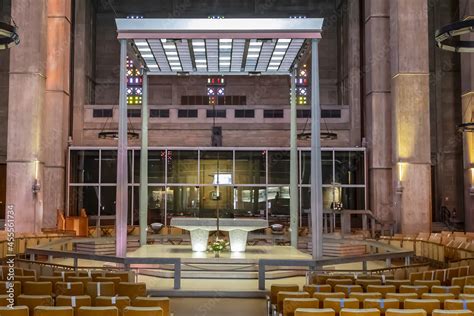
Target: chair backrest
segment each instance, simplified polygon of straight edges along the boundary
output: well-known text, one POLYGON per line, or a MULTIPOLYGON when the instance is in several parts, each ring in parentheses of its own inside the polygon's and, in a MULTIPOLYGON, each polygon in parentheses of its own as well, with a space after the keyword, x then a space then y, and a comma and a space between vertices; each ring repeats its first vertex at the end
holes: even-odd
POLYGON ((74 311, 72 307, 63 306, 59 307, 45 306, 39 306, 35 308, 34 312, 34 316, 74 316, 74 311))
POLYGON ((400 308, 403 309, 404 307, 404 303, 406 299, 414 299, 418 298, 418 294, 414 293, 388 293, 386 296, 387 300, 389 298, 391 298, 399 300, 400 304, 400 308))
POLYGON ((464 285, 463 293, 466 294, 474 294, 474 286, 470 285, 466 285, 465 287, 464 285))
POLYGON ((121 314, 124 308, 131 305, 130 298, 125 296, 99 296, 101 297, 96 297, 95 304, 97 306, 115 306, 119 309, 119 314, 121 314))
POLYGON ((385 313, 386 310, 391 308, 398 309, 400 305, 400 302, 396 299, 366 299, 364 302, 363 308, 365 309, 370 308, 374 308, 378 309, 381 313, 385 313))
POLYGON ((382 285, 382 280, 380 279, 357 279, 355 282, 356 285, 361 285, 364 290, 367 291, 367 286, 370 285, 382 285))
POLYGON ((445 301, 449 299, 455 299, 455 298, 454 294, 450 293, 425 293, 422 295, 422 299, 435 299, 439 300, 441 304, 441 308, 443 308, 444 304, 445 301))
POLYGON ((466 277, 462 276, 464 277, 456 277, 451 279, 451 285, 456 286, 461 286, 459 287, 464 288, 466 279, 466 277))
POLYGON ((465 293, 459 295, 459 299, 466 300, 474 300, 474 294, 463 294, 465 293))
POLYGON ((396 289, 397 293, 401 285, 411 285, 411 281, 408 279, 404 279, 406 280, 387 280, 385 281, 385 285, 394 285, 396 289))
POLYGON ((377 309, 359 309, 343 308, 340 312, 340 316, 380 316, 380 311, 377 309))
POLYGON ((84 290, 86 287, 88 282, 92 282, 92 278, 87 276, 68 276, 66 279, 67 282, 80 282, 83 284, 84 290))
POLYGON ((118 286, 117 293, 120 296, 127 296, 133 301, 136 297, 141 296, 146 296, 147 294, 146 283, 142 282, 138 283, 128 282, 120 282, 118 286))
POLYGON ((37 280, 40 282, 51 282, 53 286, 53 290, 54 288, 56 283, 59 282, 63 281, 62 277, 60 276, 42 276, 40 275, 37 280))
POLYGON ((332 290, 331 286, 326 284, 322 285, 315 284, 311 284, 309 285, 304 285, 303 287, 303 291, 305 291, 309 293, 311 297, 312 297, 315 292, 331 292, 332 290))
POLYGON ((78 316, 118 316, 118 311, 117 307, 113 306, 91 307, 82 306, 84 307, 80 307, 78 312, 78 316))
POLYGON ((352 285, 353 283, 353 279, 348 279, 350 278, 345 279, 341 279, 337 278, 336 279, 332 278, 326 280, 326 284, 331 285, 332 289, 334 290, 336 285, 352 285))
POLYGON ((422 309, 426 311, 429 316, 432 312, 432 311, 436 309, 440 309, 441 305, 440 301, 436 299, 406 299, 404 303, 404 308, 407 309, 422 309))
POLYGON ((420 280, 424 279, 424 272, 413 272, 409 274, 409 279, 411 284, 413 284, 415 280, 420 280))
POLYGON ((163 316, 170 316, 170 299, 167 297, 136 297, 132 302, 132 306, 141 307, 160 307, 163 311, 163 316))
POLYGON ((113 296, 116 294, 115 290, 115 286, 113 282, 90 282, 87 284, 86 293, 87 295, 91 296, 93 303, 94 303, 96 297, 103 296, 113 296))
POLYGON ((106 272, 105 275, 105 277, 119 277, 121 280, 121 282, 129 282, 129 272, 106 272))
POLYGON ((427 316, 427 312, 425 310, 421 309, 389 309, 385 311, 385 316, 427 316))
POLYGON ((474 300, 464 300, 458 299, 460 300, 446 300, 444 303, 444 309, 447 310, 464 310, 466 309, 474 311, 474 300))
POLYGON ((15 300, 17 296, 21 294, 21 282, 19 281, 10 282, 4 281, 0 281, 0 295, 8 295, 11 290, 11 287, 13 287, 13 293, 15 298, 15 300))
POLYGON ((402 285, 401 287, 400 285, 399 292, 402 293, 415 293, 417 294, 420 299, 422 295, 424 293, 429 293, 429 288, 426 286, 414 286, 402 285))
POLYGON ((295 312, 295 316, 335 316, 335 311, 332 309, 326 309, 320 308, 316 309, 312 308, 297 308, 295 312))
POLYGON ((361 293, 363 292, 363 289, 361 285, 350 285, 340 284, 336 284, 334 288, 334 292, 343 292, 347 298, 349 297, 350 293, 356 292, 361 293))
POLYGON ((95 282, 113 282, 114 284, 115 291, 117 291, 118 287, 120 282, 122 282, 121 278, 117 276, 116 277, 112 277, 108 276, 110 277, 99 277, 95 278, 95 282))
POLYGON ((22 294, 18 296, 17 301, 17 305, 20 306, 27 306, 29 310, 29 315, 32 316, 34 315, 34 311, 35 307, 40 306, 53 306, 53 301, 52 296, 48 295, 28 295, 22 294))
POLYGON ((432 316, 473 316, 473 312, 469 310, 434 310, 432 314, 432 316))
POLYGON ((94 271, 88 270, 86 271, 78 271, 77 275, 80 277, 88 277, 92 279, 94 282, 96 277, 100 277, 104 276, 104 275, 103 271, 94 271))
POLYGON ((324 300, 323 307, 326 308, 331 308, 335 310, 337 315, 339 313, 341 309, 346 308, 358 309, 359 307, 359 302, 357 299, 351 298, 328 298, 324 300))
POLYGON ((92 305, 92 301, 90 296, 86 295, 76 296, 67 296, 59 295, 61 296, 57 296, 55 300, 56 306, 70 306, 74 309, 76 314, 77 314, 78 309, 83 306, 90 306, 92 305))
POLYGON ((434 293, 450 293, 454 294, 456 298, 458 297, 461 292, 461 287, 457 286, 434 286, 431 288, 431 292, 434 293))
POLYGON ((163 310, 159 307, 133 307, 129 306, 124 308, 123 312, 123 316, 163 316, 163 310))
POLYGON ((430 289, 434 286, 440 286, 441 284, 442 283, 438 280, 416 280, 413 285, 417 286, 424 285, 428 287, 430 289))
POLYGON ((22 293, 26 295, 52 295, 53 291, 52 282, 40 282, 26 281, 22 286, 22 293))
POLYGON ((363 308, 364 304, 364 301, 368 299, 381 299, 383 298, 381 293, 376 292, 366 293, 360 293, 354 292, 356 293, 351 293, 349 296, 349 298, 354 298, 358 300, 360 308, 363 308))
POLYGON ((396 286, 394 285, 368 285, 367 288, 367 292, 372 293, 370 292, 374 292, 381 293, 384 299, 386 297, 387 293, 396 293, 396 286))
POLYGON ((279 291, 277 295, 277 312, 281 313, 283 309, 283 303, 284 299, 289 298, 309 298, 309 293, 305 292, 297 292, 279 291))
POLYGON ((57 282, 55 288, 55 296, 62 295, 74 296, 83 295, 84 293, 84 286, 82 282, 57 282))
POLYGON ((337 299, 345 298, 345 294, 341 292, 333 292, 329 293, 321 292, 317 292, 313 294, 313 297, 318 299, 320 303, 320 308, 323 308, 324 304, 324 301, 329 298, 339 298, 337 299))
POLYGON ((319 308, 319 302, 317 299, 313 298, 285 298, 283 302, 283 308, 282 312, 283 316, 294 316, 295 310, 298 308, 319 308))
POLYGON ((29 316, 29 308, 26 306, 21 306, 5 307, 1 306, 0 309, 0 315, 5 316, 29 316))
POLYGON ((278 292, 282 291, 289 292, 295 292, 299 291, 299 285, 295 284, 272 284, 270 290, 270 298, 271 304, 277 304, 277 296, 278 292))
POLYGON ((62 281, 66 281, 67 276, 75 276, 77 275, 75 271, 54 271, 53 274, 53 276, 60 276, 62 279, 62 281))

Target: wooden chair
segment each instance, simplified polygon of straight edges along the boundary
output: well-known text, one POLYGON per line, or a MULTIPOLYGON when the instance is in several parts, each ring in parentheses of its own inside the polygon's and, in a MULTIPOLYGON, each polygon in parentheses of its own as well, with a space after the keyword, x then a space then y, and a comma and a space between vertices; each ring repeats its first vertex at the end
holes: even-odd
POLYGON ((29 308, 26 306, 20 306, 6 307, 0 306, 0 315, 5 316, 29 316, 29 308))
POLYGON ((425 310, 421 309, 409 309, 411 310, 405 309, 390 309, 386 310, 385 316, 427 316, 427 314, 425 310))
POLYGON ((337 284, 334 288, 334 292, 341 292, 345 294, 346 298, 348 298, 351 292, 352 293, 363 293, 363 289, 361 285, 352 285, 337 284))
POLYGON ((444 303, 444 309, 447 310, 463 310, 467 309, 473 311, 474 311, 474 300, 464 300, 458 299, 460 300, 446 300, 444 303))
POLYGON ((355 292, 357 293, 351 293, 349 296, 349 298, 354 298, 358 300, 359 302, 359 306, 360 308, 364 308, 364 301, 368 299, 381 299, 383 298, 381 293, 376 292, 368 293, 359 293, 355 292))
POLYGON ((105 296, 100 296, 95 298, 95 305, 98 307, 103 306, 101 307, 112 306, 118 307, 117 308, 119 312, 119 315, 123 315, 123 312, 124 308, 131 305, 130 298, 125 296, 111 296, 113 297, 105 296))
POLYGON ((28 295, 22 294, 18 296, 17 301, 17 305, 20 306, 27 306, 29 310, 29 315, 32 316, 34 315, 34 309, 38 306, 53 306, 53 301, 52 296, 48 295, 28 295))
POLYGON ((101 316, 118 316, 118 311, 117 307, 113 306, 92 307, 88 307, 84 306, 79 308, 79 311, 78 316, 96 316, 100 315, 101 316))
POLYGON ((366 309, 371 308, 375 308, 379 310, 382 315, 384 315, 387 309, 398 309, 400 305, 400 302, 396 299, 366 299, 364 302, 363 308, 366 309))
POLYGON ((387 299, 391 298, 396 299, 400 302, 400 309, 403 309, 404 307, 404 303, 406 299, 414 299, 418 298, 418 294, 416 293, 388 293, 386 296, 387 299))
POLYGON ((422 295, 422 299, 436 299, 440 301, 442 310, 444 307, 444 302, 449 299, 455 299, 455 298, 454 294, 450 293, 425 293, 422 295))
POLYGON ((406 299, 404 303, 404 308, 407 309, 422 309, 426 311, 428 315, 431 315, 433 310, 438 309, 440 309, 441 305, 440 301, 435 299, 406 299))
POLYGON ((285 298, 283 302, 283 313, 282 311, 283 316, 294 316, 296 309, 301 308, 318 308, 319 306, 319 302, 317 299, 313 298, 285 298))
POLYGON ((312 308, 297 308, 295 312, 295 316, 335 316, 335 311, 332 309, 324 309, 320 308, 316 309, 312 308))
POLYGON ((55 288, 55 295, 58 296, 58 295, 75 296, 84 295, 84 286, 82 282, 57 282, 55 288))
POLYGON ((121 282, 130 282, 129 277, 129 272, 106 272, 105 275, 105 277, 119 277, 121 280, 121 282))
POLYGON ((473 312, 469 310, 434 310, 432 314, 432 316, 473 316, 473 312))
POLYGON ((74 312, 72 307, 63 306, 59 307, 49 306, 39 306, 35 308, 34 312, 34 316, 73 316, 74 312))
POLYGON ((123 316, 163 316, 163 310, 159 307, 136 307, 128 306, 123 309, 123 316))
POLYGON ((357 309, 343 308, 340 312, 340 316, 380 316, 380 311, 377 309, 357 309))
POLYGON ((345 298, 345 294, 341 292, 333 292, 329 293, 321 292, 317 292, 313 294, 313 298, 317 298, 319 302, 320 308, 323 308, 324 304, 324 301, 329 298, 335 298, 340 299, 345 298))
POLYGON ((381 293, 383 298, 386 298, 387 294, 390 293, 396 293, 396 286, 394 285, 368 285, 367 288, 367 292, 369 293, 373 293, 373 292, 377 293, 381 293))
POLYGON ((97 297, 106 296, 114 296, 116 295, 114 283, 112 282, 89 282, 86 289, 86 294, 90 296, 92 300, 92 304, 95 305, 95 302, 97 297))
POLYGON ((22 293, 26 295, 47 295, 52 296, 53 292, 52 282, 38 282, 26 281, 22 286, 22 293))
POLYGON ((277 293, 277 302, 276 309, 277 313, 282 313, 283 311, 283 303, 286 298, 310 298, 309 293, 305 292, 281 291, 277 293))
POLYGON ((400 293, 416 293, 418 296, 418 298, 421 298, 422 294, 425 293, 429 293, 429 290, 427 286, 408 286, 404 285, 399 287, 401 288, 399 289, 400 293))
POLYGON ((332 289, 330 285, 324 284, 326 285, 311 284, 309 285, 304 285, 303 287, 303 291, 307 292, 311 295, 309 296, 312 297, 314 293, 319 292, 325 292, 327 293, 332 291, 332 289))
POLYGON ((434 286, 431 288, 431 292, 434 293, 450 293, 454 294, 455 298, 458 298, 461 293, 461 287, 457 286, 434 286))
POLYGON ((90 296, 86 295, 76 296, 69 296, 59 295, 61 296, 57 296, 55 300, 56 306, 69 306, 73 308, 74 310, 74 314, 77 316, 79 308, 83 306, 90 306, 92 305, 92 301, 90 296))
POLYGON ((163 311, 163 316, 170 316, 170 299, 167 297, 136 297, 132 302, 132 306, 139 307, 160 307, 163 311))
POLYGON ((337 315, 338 315, 343 308, 359 309, 359 302, 357 299, 349 298, 328 298, 324 300, 323 305, 324 308, 331 308, 335 310, 337 315))
POLYGON ((128 296, 132 302, 137 297, 142 296, 142 297, 147 295, 146 285, 147 284, 142 282, 138 283, 128 282, 120 282, 118 286, 117 293, 120 296, 128 296))

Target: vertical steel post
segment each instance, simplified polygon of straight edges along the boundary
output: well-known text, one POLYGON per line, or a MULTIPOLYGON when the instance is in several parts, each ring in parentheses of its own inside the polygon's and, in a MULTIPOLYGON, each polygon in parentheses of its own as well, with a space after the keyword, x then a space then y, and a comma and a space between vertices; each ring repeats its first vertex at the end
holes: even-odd
POLYGON ((311 185, 311 209, 312 231, 312 253, 313 259, 318 259, 322 257, 322 245, 323 241, 322 226, 323 209, 322 196, 322 178, 321 155, 320 130, 320 114, 319 67, 319 53, 318 51, 319 39, 312 39, 312 54, 311 59, 312 63, 311 68, 311 89, 312 93, 311 104, 311 185))
POLYGON ((140 205, 139 209, 140 243, 141 246, 146 245, 147 241, 148 213, 148 115, 148 75, 147 70, 144 70, 143 77, 143 85, 142 108, 141 144, 140 163, 140 205))
POLYGON ((297 120, 296 97, 296 78, 297 70, 296 67, 292 70, 290 77, 291 83, 290 101, 291 107, 290 130, 290 226, 291 246, 297 249, 298 241, 298 163, 297 140, 297 120))
POLYGON ((116 256, 125 258, 127 249, 127 227, 128 205, 128 186, 127 145, 128 138, 127 127, 127 80, 126 73, 127 51, 127 40, 122 39, 120 42, 120 76, 119 80, 120 84, 119 97, 119 111, 118 134, 117 170, 116 204, 116 256))

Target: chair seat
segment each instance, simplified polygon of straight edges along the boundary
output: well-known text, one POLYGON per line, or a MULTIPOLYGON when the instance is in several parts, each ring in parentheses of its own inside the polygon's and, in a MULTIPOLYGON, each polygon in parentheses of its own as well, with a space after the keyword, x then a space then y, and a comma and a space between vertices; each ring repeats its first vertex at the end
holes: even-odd
POLYGON ((167 297, 136 297, 134 301, 132 302, 132 306, 141 307, 160 307, 163 311, 163 316, 169 316, 170 314, 170 299, 167 297))
POLYGON ((285 298, 283 302, 283 316, 294 316, 295 310, 299 308, 317 308, 319 307, 319 303, 318 299, 312 298, 285 298))
POLYGON ((384 312, 388 309, 398 309, 400 305, 400 302, 396 299, 366 299, 364 302, 363 308, 367 309, 370 308, 374 308, 378 309, 381 313, 386 313, 384 312))
POLYGON ((340 316, 380 316, 380 311, 377 309, 357 309, 343 308, 340 312, 340 316))
POLYGON ((29 308, 26 306, 2 307, 4 306, 0 307, 0 315, 5 316, 29 316, 29 308))
POLYGON ((473 316, 473 312, 469 310, 434 310, 432 314, 432 316, 442 316, 446 315, 451 316, 473 316))
POLYGON ((342 299, 340 298, 345 298, 345 294, 341 292, 333 292, 329 293, 322 292, 318 293, 314 293, 313 295, 313 298, 317 298, 319 300, 319 304, 320 308, 323 308, 324 304, 324 301, 329 298, 337 298, 342 299))
POLYGON ((424 310, 422 309, 389 309, 385 311, 385 316, 426 316, 427 314, 428 313, 424 310))
POLYGON ((159 307, 134 307, 128 306, 130 307, 125 307, 123 311, 123 316, 163 316, 163 310, 159 307))
POLYGON ((43 306, 39 306, 34 309, 34 316, 73 316, 74 312, 72 307, 60 306, 62 307, 43 306))
POLYGON ((335 312, 334 310, 329 308, 327 309, 320 308, 316 309, 312 308, 297 308, 295 312, 295 316, 335 316, 335 312))
POLYGON ((98 307, 85 307, 85 306, 79 308, 78 316, 118 316, 118 311, 117 307, 113 306, 109 306, 105 307, 106 306, 98 307))
POLYGON ((440 301, 436 299, 406 299, 404 303, 404 308, 407 309, 422 309, 426 311, 429 316, 432 312, 432 311, 436 309, 440 309, 441 305, 440 301))

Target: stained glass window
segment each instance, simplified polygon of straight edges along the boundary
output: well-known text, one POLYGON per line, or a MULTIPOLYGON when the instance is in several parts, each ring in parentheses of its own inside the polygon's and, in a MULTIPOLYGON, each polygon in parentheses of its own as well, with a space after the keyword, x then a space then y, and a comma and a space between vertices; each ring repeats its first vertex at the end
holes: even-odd
POLYGON ((142 105, 143 83, 143 78, 141 73, 139 69, 135 67, 132 60, 127 59, 127 105, 142 105))
POLYGON ((216 105, 217 103, 218 97, 221 97, 225 95, 225 79, 222 77, 209 77, 207 81, 207 94, 209 98, 209 105, 216 105))
POLYGON ((308 104, 307 100, 308 94, 308 72, 306 66, 307 65, 303 65, 298 71, 296 79, 296 101, 298 105, 306 105, 308 104))

